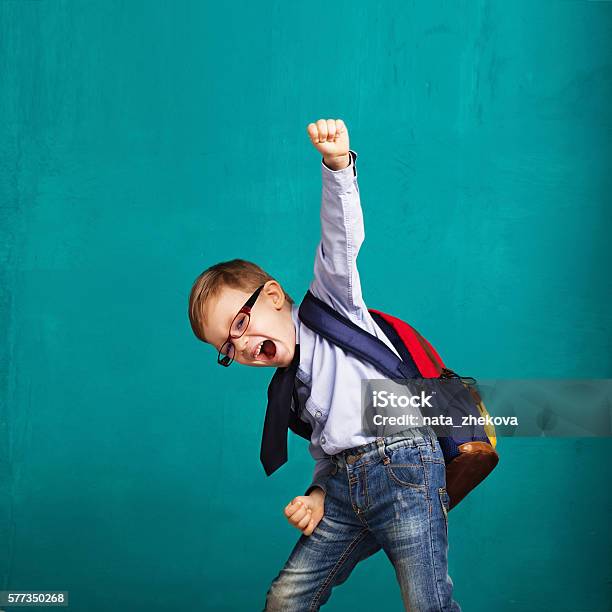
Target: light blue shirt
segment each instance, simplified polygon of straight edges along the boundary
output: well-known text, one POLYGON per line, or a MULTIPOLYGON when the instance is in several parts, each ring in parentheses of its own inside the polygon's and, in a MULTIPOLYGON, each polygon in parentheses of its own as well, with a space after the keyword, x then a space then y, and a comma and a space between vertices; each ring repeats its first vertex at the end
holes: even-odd
MULTIPOLYGON (((293 304, 292 315, 296 330, 296 341, 300 346, 300 360, 296 378, 296 385, 303 420, 309 422, 313 429, 309 450, 316 462, 312 483, 307 492, 315 485, 325 489, 325 480, 333 466, 328 456, 350 448, 372 442, 375 438, 362 435, 361 408, 361 379, 379 379, 386 378, 376 368, 348 354, 302 324, 298 317, 299 304, 293 304)), ((351 163, 347 168, 335 171, 327 167, 322 160, 321 240, 315 250, 314 277, 309 287, 312 293, 358 325, 379 338, 397 354, 395 348, 376 323, 363 300, 356 260, 365 236, 356 169, 357 152, 350 150, 351 163)))

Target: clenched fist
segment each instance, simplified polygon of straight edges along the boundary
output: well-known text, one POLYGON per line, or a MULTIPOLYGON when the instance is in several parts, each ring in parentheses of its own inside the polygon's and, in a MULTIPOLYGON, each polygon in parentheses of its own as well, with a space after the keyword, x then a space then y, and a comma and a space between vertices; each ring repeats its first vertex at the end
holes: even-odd
POLYGON ((325 494, 321 488, 316 488, 307 496, 297 496, 285 507, 284 512, 290 524, 302 531, 303 535, 310 536, 324 515, 324 500, 325 494))
POLYGON ((349 139, 348 130, 342 119, 320 119, 314 123, 309 123, 307 127, 307 131, 313 145, 323 156, 325 164, 332 169, 336 170, 347 167, 350 161, 349 154, 349 139))

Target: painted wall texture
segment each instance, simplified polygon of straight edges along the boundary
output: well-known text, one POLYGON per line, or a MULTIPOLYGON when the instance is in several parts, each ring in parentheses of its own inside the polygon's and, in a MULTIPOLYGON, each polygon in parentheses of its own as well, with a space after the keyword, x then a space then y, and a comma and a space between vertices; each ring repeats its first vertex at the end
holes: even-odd
MULTIPOLYGON (((307 138, 306 125, 322 117, 343 118, 357 153, 366 238, 358 261, 367 305, 407 319, 432 342, 453 369, 478 378, 612 378, 610 298, 612 14, 611 2, 305 2, 17 1, 0 1, 0 262, 0 400, 0 589, 68 590, 76 612, 191 610, 240 611, 261 609, 269 585, 299 536, 282 515, 283 506, 309 484, 313 464, 303 439, 290 437, 290 462, 268 480, 258 460, 269 370, 217 367, 215 350, 195 340, 186 315, 192 280, 207 266, 236 256, 256 261, 279 279, 296 300, 307 290, 319 235, 320 159, 307 138)), ((610 439, 501 439, 499 468, 450 515, 450 571, 457 600, 465 611, 610 611, 610 439)), ((403 609, 391 564, 381 552, 359 565, 349 580, 334 592, 326 609, 403 609)))

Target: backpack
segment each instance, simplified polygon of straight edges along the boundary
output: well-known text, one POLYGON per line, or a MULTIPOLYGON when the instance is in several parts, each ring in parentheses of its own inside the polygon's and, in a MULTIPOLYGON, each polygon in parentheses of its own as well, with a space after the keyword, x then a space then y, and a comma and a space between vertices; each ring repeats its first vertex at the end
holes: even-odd
MULTIPOLYGON (((377 310, 369 309, 370 314, 400 355, 401 359, 381 340, 357 325, 308 291, 300 305, 298 315, 303 324, 329 341, 362 360, 374 366, 388 378, 395 379, 426 378, 455 379, 463 384, 462 407, 464 413, 485 417, 489 414, 478 392, 475 378, 460 376, 446 366, 433 346, 412 326, 400 319, 377 310)), ((446 466, 446 485, 451 510, 494 469, 499 460, 494 425, 475 425, 467 436, 463 427, 461 436, 438 436, 446 466)))

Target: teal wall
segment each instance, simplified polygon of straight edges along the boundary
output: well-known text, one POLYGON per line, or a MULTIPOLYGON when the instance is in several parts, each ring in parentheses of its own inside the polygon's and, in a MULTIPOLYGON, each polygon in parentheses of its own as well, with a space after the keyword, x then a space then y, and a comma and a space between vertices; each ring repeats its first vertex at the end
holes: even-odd
MULTIPOLYGON (((359 178, 367 237, 358 261, 367 305, 408 319, 437 347, 450 367, 477 377, 612 377, 610 297, 612 2, 304 2, 35 1, 0 1, 0 258, 1 264, 0 589, 61 589, 71 591, 71 609, 79 612, 234 611, 257 610, 298 536, 282 516, 283 506, 309 483, 312 465, 303 439, 290 438, 291 463, 267 480, 258 459, 266 387, 272 372, 235 366, 221 372, 212 349, 194 339, 186 316, 191 281, 209 264, 236 256, 254 260, 279 278, 297 299, 309 283, 319 228, 320 158, 307 139, 306 124, 321 117, 343 117, 359 157, 359 178)), ((464 611, 610 611, 610 439, 503 439, 499 469, 450 514, 450 572, 464 611)), ((402 609, 392 568, 382 553, 362 563, 345 585, 336 590, 326 609, 402 609)))

